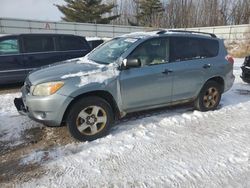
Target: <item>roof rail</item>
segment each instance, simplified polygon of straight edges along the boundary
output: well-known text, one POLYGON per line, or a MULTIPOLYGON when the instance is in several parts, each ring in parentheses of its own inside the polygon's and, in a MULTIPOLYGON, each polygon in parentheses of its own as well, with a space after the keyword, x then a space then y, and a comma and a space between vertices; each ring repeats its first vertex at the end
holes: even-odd
POLYGON ((174 32, 185 33, 189 33, 192 34, 190 33, 199 34, 208 35, 212 37, 213 38, 217 38, 217 36, 215 34, 211 33, 203 32, 195 31, 181 30, 169 29, 171 30, 161 30, 158 32, 156 33, 159 34, 163 34, 167 32, 174 32))

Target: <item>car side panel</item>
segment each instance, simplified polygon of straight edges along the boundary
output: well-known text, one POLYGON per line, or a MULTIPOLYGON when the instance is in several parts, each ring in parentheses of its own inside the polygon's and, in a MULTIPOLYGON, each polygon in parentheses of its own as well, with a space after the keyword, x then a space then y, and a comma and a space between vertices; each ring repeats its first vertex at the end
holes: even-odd
POLYGON ((206 80, 206 78, 209 78, 209 75, 212 68, 205 68, 203 67, 210 63, 210 61, 208 60, 202 59, 200 60, 192 60, 186 61, 174 62, 173 75, 174 79, 173 86, 173 101, 175 101, 187 99, 196 97, 197 91, 201 90, 200 89, 204 84, 206 80))
POLYGON ((84 56, 87 52, 87 50, 85 54, 83 51, 79 50, 76 50, 72 51, 59 52, 61 51, 44 52, 28 53, 23 54, 23 60, 25 64, 27 70, 27 74, 31 71, 42 66, 44 66, 58 62, 69 59, 71 59, 84 56))
POLYGON ((172 95, 172 85, 173 79, 172 74, 164 73, 168 68, 168 64, 163 64, 148 66, 126 70, 121 71, 120 78, 121 90, 121 94, 122 98, 123 108, 127 111, 134 109, 166 103, 170 103, 172 95))
POLYGON ((25 65, 23 61, 23 55, 20 53, 22 50, 20 43, 20 40, 18 36, 10 36, 6 37, 0 38, 0 41, 10 40, 14 40, 18 42, 17 43, 19 49, 19 53, 12 54, 0 54, 0 84, 5 84, 12 83, 23 82, 26 76, 26 69, 25 65))
POLYGON ((22 82, 25 80, 26 74, 26 69, 22 59, 22 55, 20 54, 16 55, 0 55, 0 84, 14 83, 18 82, 22 82))

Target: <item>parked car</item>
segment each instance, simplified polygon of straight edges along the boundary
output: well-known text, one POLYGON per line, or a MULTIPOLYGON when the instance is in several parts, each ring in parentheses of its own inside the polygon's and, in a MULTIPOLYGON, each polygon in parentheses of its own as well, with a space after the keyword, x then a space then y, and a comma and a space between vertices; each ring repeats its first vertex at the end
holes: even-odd
POLYGON ((104 41, 103 39, 96 37, 87 37, 86 39, 88 43, 90 46, 91 50, 92 50, 102 44, 104 41))
POLYGON ((242 69, 242 73, 241 77, 244 82, 249 83, 250 83, 250 56, 247 56, 247 58, 246 56, 243 64, 241 68, 242 69))
POLYGON ((87 42, 85 38, 80 36, 60 34, 18 34, 16 35, 0 35, 0 84, 7 84, 11 83, 24 82, 25 78, 29 72, 39 67, 51 64, 56 62, 79 57, 86 55, 90 51, 90 47, 87 42))
POLYGON ((64 121, 68 126, 69 130, 73 137, 79 140, 94 140, 107 134, 111 126, 115 120, 124 117, 127 113, 183 103, 193 103, 195 108, 201 111, 215 110, 220 102, 221 95, 232 87, 235 78, 233 74, 233 59, 227 53, 223 41, 212 34, 183 31, 163 30, 165 31, 153 32, 134 33, 115 38, 105 43, 91 52, 83 58, 70 63, 58 65, 35 71, 28 76, 22 89, 22 98, 18 98, 14 101, 17 108, 20 113, 25 114, 36 121, 53 126, 60 126, 64 121))

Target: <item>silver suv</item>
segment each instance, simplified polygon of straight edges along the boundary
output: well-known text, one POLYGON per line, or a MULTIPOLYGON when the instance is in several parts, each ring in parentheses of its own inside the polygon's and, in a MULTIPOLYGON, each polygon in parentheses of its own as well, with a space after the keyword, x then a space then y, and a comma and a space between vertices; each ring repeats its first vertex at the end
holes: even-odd
POLYGON ((115 120, 124 117, 127 113, 183 103, 193 103, 195 108, 201 111, 215 110, 218 105, 222 94, 231 88, 235 78, 233 74, 233 61, 232 57, 228 56, 222 40, 217 38, 214 34, 175 30, 161 30, 163 31, 134 33, 115 38, 105 43, 91 52, 83 58, 71 60, 71 63, 60 64, 34 71, 26 79, 25 84, 22 88, 22 98, 15 99, 15 104, 19 112, 26 115, 35 120, 51 126, 59 126, 64 122, 66 123, 72 136, 77 139, 82 141, 87 140, 94 140, 107 134, 111 126, 115 120))

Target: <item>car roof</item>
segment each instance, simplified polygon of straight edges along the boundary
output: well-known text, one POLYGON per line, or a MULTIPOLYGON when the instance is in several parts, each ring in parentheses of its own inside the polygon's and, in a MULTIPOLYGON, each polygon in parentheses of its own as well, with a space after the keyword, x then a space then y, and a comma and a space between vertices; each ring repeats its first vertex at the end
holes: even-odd
POLYGON ((11 36, 11 34, 0 34, 0 37, 11 36))
POLYGON ((84 36, 75 35, 71 34, 67 34, 53 33, 20 33, 18 34, 0 34, 0 37, 13 36, 44 36, 42 35, 47 36, 73 36, 82 37, 86 37, 84 36))
POLYGON ((20 36, 28 36, 26 35, 31 36, 40 36, 44 35, 45 36, 71 36, 84 37, 84 36, 75 35, 71 34, 67 34, 53 33, 23 33, 25 34, 20 34, 20 36))
POLYGON ((218 39, 216 35, 212 33, 200 32, 196 31, 180 30, 158 30, 154 31, 149 31, 139 32, 135 32, 128 34, 122 35, 122 37, 142 38, 152 38, 158 36, 181 36, 192 37, 196 37, 212 39, 218 39))

